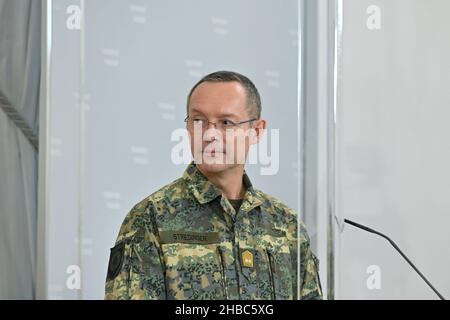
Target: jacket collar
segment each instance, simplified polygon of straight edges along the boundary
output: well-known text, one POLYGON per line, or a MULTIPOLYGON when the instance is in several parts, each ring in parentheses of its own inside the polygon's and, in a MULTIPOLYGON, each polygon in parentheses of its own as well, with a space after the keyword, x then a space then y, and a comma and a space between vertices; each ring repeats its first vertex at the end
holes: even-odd
MULTIPOLYGON (((222 191, 206 178, 196 166, 193 160, 186 169, 183 175, 183 179, 186 181, 189 188, 199 203, 203 204, 208 203, 222 195, 222 191)), ((245 171, 244 170, 243 179, 243 183, 246 191, 244 198, 243 205, 249 210, 261 204, 263 201, 261 194, 254 189, 250 180, 245 171)))

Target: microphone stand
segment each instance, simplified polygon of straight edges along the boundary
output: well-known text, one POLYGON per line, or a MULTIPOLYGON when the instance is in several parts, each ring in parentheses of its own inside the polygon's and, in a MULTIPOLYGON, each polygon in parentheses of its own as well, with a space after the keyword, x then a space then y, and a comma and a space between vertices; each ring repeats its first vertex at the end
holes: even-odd
POLYGON ((418 269, 391 239, 385 235, 377 231, 365 226, 344 218, 344 222, 371 233, 372 233, 376 234, 384 238, 389 241, 389 242, 401 255, 409 264, 419 275, 436 294, 441 300, 445 300, 445 299, 434 287, 418 269))

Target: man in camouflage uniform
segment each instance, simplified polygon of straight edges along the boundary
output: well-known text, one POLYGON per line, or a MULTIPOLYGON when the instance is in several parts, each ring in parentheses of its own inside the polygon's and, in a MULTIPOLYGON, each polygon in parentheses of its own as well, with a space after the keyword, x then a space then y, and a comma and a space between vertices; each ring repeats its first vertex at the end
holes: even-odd
POLYGON ((247 158, 249 144, 258 143, 266 124, 260 117, 261 105, 258 91, 250 80, 244 76, 233 72, 221 71, 206 76, 193 87, 188 97, 187 128, 191 137, 191 147, 194 160, 187 168, 182 177, 165 186, 134 206, 123 222, 115 246, 111 251, 106 283, 105 299, 298 299, 322 299, 317 260, 311 250, 305 226, 300 222, 300 242, 297 242, 297 220, 296 213, 277 199, 254 188, 244 170, 244 162, 238 161, 247 158), (231 152, 232 148, 236 149, 236 140, 222 137, 219 131, 226 129, 234 130, 242 126, 250 126, 256 134, 247 138, 243 155, 231 152), (207 129, 200 141, 202 146, 195 145, 195 128, 207 129), (298 249, 300 249, 300 280, 298 283, 298 249), (232 161, 204 161, 209 157, 232 161), (212 123, 215 129, 208 129, 212 123))

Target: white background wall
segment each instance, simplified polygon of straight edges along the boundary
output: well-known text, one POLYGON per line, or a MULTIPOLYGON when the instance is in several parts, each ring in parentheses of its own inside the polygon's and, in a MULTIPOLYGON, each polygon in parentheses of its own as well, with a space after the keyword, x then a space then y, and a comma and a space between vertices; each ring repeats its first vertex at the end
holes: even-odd
POLYGON ((260 90, 263 103, 263 117, 268 120, 269 128, 280 128, 280 170, 275 176, 260 176, 259 166, 247 168, 254 186, 283 200, 294 209, 299 207, 298 140, 297 68, 298 54, 298 12, 297 1, 276 2, 255 0, 249 1, 140 1, 110 0, 84 1, 85 23, 81 30, 67 28, 67 20, 77 11, 71 11, 70 5, 80 6, 80 2, 61 0, 52 2, 52 41, 50 87, 48 170, 47 251, 46 261, 47 267, 46 296, 52 299, 83 298, 102 299, 110 248, 114 243, 121 223, 132 206, 162 186, 181 176, 187 165, 174 165, 171 160, 171 149, 176 143, 170 139, 173 130, 184 126, 186 96, 189 90, 203 75, 221 69, 235 70, 249 76, 260 90), (81 267, 81 290, 72 290, 65 285, 71 278, 67 268, 72 265, 81 267))
MULTIPOLYGON (((450 128, 448 124, 450 116, 450 44, 449 40, 450 24, 448 17, 450 2, 443 0, 423 1, 400 0, 390 1, 344 0, 342 50, 339 60, 340 76, 337 113, 336 146, 336 213, 341 218, 345 217, 367 225, 390 236, 445 297, 450 297, 450 254, 449 250, 450 200, 450 128), (367 28, 366 21, 370 15, 365 11, 372 4, 381 9, 381 29, 372 30, 367 28)), ((352 299, 436 299, 435 295, 384 239, 346 225, 339 239, 336 297, 352 299), (370 265, 378 266, 381 273, 381 289, 368 290, 366 282, 370 275, 366 271, 370 265)))

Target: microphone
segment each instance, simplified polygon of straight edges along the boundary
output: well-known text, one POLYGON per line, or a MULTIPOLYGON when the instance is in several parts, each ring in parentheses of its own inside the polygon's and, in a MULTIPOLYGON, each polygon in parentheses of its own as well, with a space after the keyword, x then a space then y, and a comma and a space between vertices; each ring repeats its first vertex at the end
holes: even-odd
POLYGON ((445 300, 445 299, 434 287, 426 278, 417 268, 400 249, 390 238, 383 234, 366 226, 357 223, 347 219, 344 219, 344 222, 371 233, 377 234, 378 235, 384 238, 389 241, 389 242, 402 256, 409 264, 419 275, 436 294, 441 300, 445 300))

